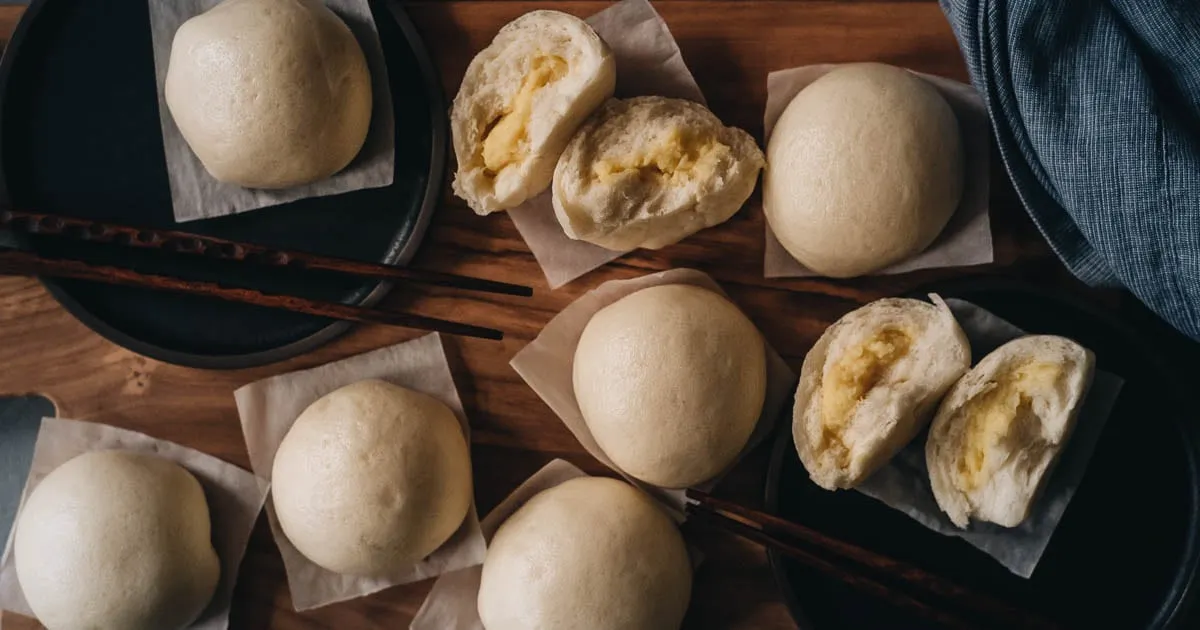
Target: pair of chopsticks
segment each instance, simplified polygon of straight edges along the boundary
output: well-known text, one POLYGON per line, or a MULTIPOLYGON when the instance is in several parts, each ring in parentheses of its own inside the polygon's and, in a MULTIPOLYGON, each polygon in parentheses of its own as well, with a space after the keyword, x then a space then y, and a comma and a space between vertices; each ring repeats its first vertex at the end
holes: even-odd
POLYGON ((1033 614, 926 572, 919 568, 830 537, 793 522, 714 497, 698 490, 688 490, 685 512, 690 520, 732 533, 793 558, 801 563, 849 586, 947 628, 972 629, 983 627, 1018 628, 1025 630, 1051 630, 1059 627, 1033 614), (970 622, 962 613, 986 623, 970 622), (940 607, 931 601, 943 602, 940 607))
MULTIPOLYGON (((414 283, 473 291, 527 297, 533 294, 529 287, 482 279, 270 248, 260 245, 233 241, 179 231, 146 229, 41 213, 13 210, 0 210, 0 231, 71 239, 131 248, 150 249, 240 263, 334 272, 357 277, 414 283)), ((40 276, 90 281, 188 294, 342 320, 399 326, 495 340, 501 339, 504 333, 494 329, 380 308, 366 307, 224 286, 218 283, 187 280, 168 276, 142 273, 128 268, 93 264, 80 260, 44 257, 32 252, 15 249, 0 249, 0 275, 40 276)))

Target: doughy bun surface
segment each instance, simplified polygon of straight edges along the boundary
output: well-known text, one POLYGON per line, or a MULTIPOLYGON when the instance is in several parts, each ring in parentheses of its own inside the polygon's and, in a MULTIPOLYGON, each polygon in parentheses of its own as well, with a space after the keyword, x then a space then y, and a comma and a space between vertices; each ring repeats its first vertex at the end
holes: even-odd
POLYGON ((584 21, 558 11, 538 10, 524 15, 502 28, 490 45, 475 56, 467 70, 451 110, 451 128, 458 167, 452 190, 480 215, 510 209, 546 190, 551 185, 555 164, 577 127, 613 93, 617 71, 610 49, 584 21))
POLYGON ((220 574, 220 562, 212 545, 210 515, 203 488, 193 475, 173 462, 154 456, 118 451, 93 451, 73 458, 52 471, 29 496, 15 525, 13 557, 18 580, 33 613, 50 630, 98 628, 129 630, 181 630, 198 618, 213 596, 220 574))
POLYGON ((673 630, 680 627, 690 599, 691 567, 684 542, 674 522, 653 501, 627 483, 607 478, 577 478, 540 493, 504 522, 491 542, 483 567, 478 600, 479 615, 486 630, 673 630))
POLYGON ((367 135, 372 112, 371 78, 362 49, 348 27, 319 0, 228 0, 186 22, 175 32, 164 90, 166 103, 182 135, 208 171, 217 180, 250 188, 275 189, 305 184, 329 177, 347 167, 360 152, 367 135))
POLYGON ((726 126, 708 109, 691 101, 651 96, 609 101, 581 127, 560 159, 554 175, 553 198, 556 216, 568 236, 620 252, 640 248, 656 249, 673 244, 700 230, 722 223, 734 215, 752 193, 765 158, 752 137, 741 129, 726 126))
POLYGON ((459 529, 472 501, 472 479, 468 447, 457 418, 447 406, 430 396, 379 380, 365 380, 341 388, 315 401, 300 415, 279 446, 272 469, 272 499, 281 529, 298 551, 315 564, 335 573, 363 576, 385 576, 410 567, 438 549, 459 529))
POLYGON ((919 254, 933 243, 960 204, 964 185, 964 150, 956 114, 933 86, 904 69, 868 62, 839 67, 809 85, 792 100, 778 120, 769 139, 763 189, 764 213, 774 234, 793 258, 813 271, 829 277, 852 277, 871 273, 919 254))
POLYGON ((737 307, 713 291, 690 285, 663 285, 640 290, 598 311, 587 324, 574 354, 573 386, 582 416, 600 448, 618 467, 635 478, 660 487, 682 488, 708 481, 731 465, 748 441, 761 414, 766 392, 766 350, 759 331, 737 307))

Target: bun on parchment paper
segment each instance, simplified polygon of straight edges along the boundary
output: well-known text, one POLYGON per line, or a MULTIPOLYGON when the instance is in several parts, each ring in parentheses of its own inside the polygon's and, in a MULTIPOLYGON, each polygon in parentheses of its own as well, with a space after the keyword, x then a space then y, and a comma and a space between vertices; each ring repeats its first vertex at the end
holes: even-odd
POLYGON ((373 108, 371 79, 364 52, 348 26, 320 0, 227 0, 188 20, 175 32, 164 89, 165 102, 183 137, 210 174, 217 180, 249 188, 278 189, 309 183, 332 176, 347 167, 359 153, 367 137, 373 108))
POLYGON ((710 110, 692 101, 651 96, 609 101, 580 128, 563 154, 554 173, 553 202, 557 219, 569 237, 619 252, 639 248, 658 249, 677 242, 698 231, 725 222, 739 210, 752 193, 765 160, 753 137, 741 129, 725 126, 710 110))
POLYGON ((1039 335, 1017 338, 991 352, 953 386, 937 411, 926 445, 926 458, 933 492, 938 505, 958 527, 965 528, 972 518, 1012 528, 1024 521, 1072 433, 1080 408, 1094 376, 1094 354, 1075 342, 1062 337, 1039 335))
POLYGON ((919 254, 934 242, 960 204, 965 183, 964 152, 960 128, 955 113, 934 86, 907 70, 876 62, 844 65, 819 78, 797 94, 779 118, 768 141, 763 190, 764 213, 774 235, 796 260, 816 273, 831 277, 852 277, 871 273, 919 254))
POLYGON ((477 602, 480 618, 486 630, 675 630, 680 627, 690 600, 692 570, 686 546, 676 524, 653 500, 627 483, 610 478, 581 477, 540 492, 503 523, 491 541, 483 567, 477 602))
POLYGON ((451 409, 432 396, 373 378, 344 386, 318 399, 302 412, 279 445, 272 467, 272 499, 280 528, 299 552, 315 564, 335 573, 370 577, 385 576, 413 565, 440 548, 459 528, 471 506, 473 491, 469 449, 458 420, 451 409))
POLYGON ((538 10, 523 15, 501 29, 489 46, 477 54, 467 69, 451 110, 451 128, 457 166, 452 190, 480 215, 513 208, 549 188, 558 158, 581 123, 615 91, 616 63, 606 43, 582 20, 558 11, 538 10))
POLYGON ((149 455, 112 450, 83 453, 53 470, 30 494, 14 526, 13 557, 19 584, 33 613, 50 630, 72 630, 82 628, 119 628, 123 630, 180 630, 192 624, 209 604, 220 578, 220 561, 212 545, 210 513, 203 487, 191 473, 172 461, 149 455))
POLYGON ((729 467, 747 444, 763 411, 767 383, 766 346, 758 329, 734 304, 715 292, 697 286, 674 284, 645 288, 620 299, 597 312, 586 325, 574 354, 573 387, 582 417, 600 448, 625 474, 663 488, 684 488, 708 481, 729 467))
POLYGON ((890 298, 874 301, 846 315, 828 328, 805 357, 796 396, 793 419, 793 439, 801 461, 816 484, 828 490, 854 488, 891 459, 928 424, 941 397, 970 367, 971 353, 967 338, 947 306, 935 295, 932 303, 912 299, 890 298))

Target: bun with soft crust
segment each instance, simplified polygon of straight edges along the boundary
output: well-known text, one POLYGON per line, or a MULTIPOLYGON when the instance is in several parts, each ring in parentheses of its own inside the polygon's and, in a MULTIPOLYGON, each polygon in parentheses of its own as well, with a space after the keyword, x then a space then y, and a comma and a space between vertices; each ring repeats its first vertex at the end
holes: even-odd
POLYGON ((937 410, 926 445, 926 459, 936 503, 957 526, 965 528, 972 518, 1012 528, 1024 521, 1073 431, 1080 408, 1094 376, 1094 358, 1091 352, 1067 338, 1043 335, 1018 338, 993 351, 954 385, 937 410))
POLYGON ((741 129, 727 127, 706 107, 686 100, 651 96, 609 101, 579 129, 560 160, 554 174, 553 201, 556 215, 567 236, 619 252, 640 248, 656 249, 673 244, 700 230, 724 222, 734 215, 752 193, 765 158, 752 137, 741 129))
POLYGON ((615 91, 616 64, 607 45, 584 21, 559 11, 539 10, 523 15, 501 29, 490 45, 475 56, 467 70, 451 110, 451 127, 457 167, 452 190, 480 215, 513 208, 550 187, 555 165, 577 127, 615 91))

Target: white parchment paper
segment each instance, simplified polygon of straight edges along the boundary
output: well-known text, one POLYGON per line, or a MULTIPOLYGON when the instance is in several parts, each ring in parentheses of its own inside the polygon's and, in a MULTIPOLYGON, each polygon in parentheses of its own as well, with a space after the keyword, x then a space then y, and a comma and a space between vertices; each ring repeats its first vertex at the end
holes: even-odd
MULTIPOLYGON (((991 263, 994 255, 989 215, 990 153, 990 124, 984 104, 971 86, 942 77, 913 72, 938 90, 950 105, 959 121, 965 150, 965 186, 960 206, 936 241, 924 252, 886 268, 872 275, 890 275, 931 268, 970 266, 991 263)), ((841 64, 820 64, 773 72, 768 75, 768 95, 764 117, 765 137, 769 139, 776 121, 798 93, 820 77, 836 68, 841 64)), ((765 234, 764 276, 768 278, 812 276, 816 275, 793 258, 775 237, 768 223, 764 222, 765 234)))
MULTIPOLYGON (((435 583, 411 624, 409 630, 485 630, 478 614, 477 599, 481 581, 482 566, 477 566, 441 576, 435 583)), ((545 466, 523 483, 485 517, 482 523, 483 534, 489 542, 502 523, 506 520, 539 492, 555 487, 569 480, 587 475, 569 462, 556 459, 545 466)))
MULTIPOLYGON (((704 273, 689 269, 676 269, 629 280, 607 282, 579 298, 548 323, 539 335, 513 358, 510 365, 567 426, 588 453, 635 485, 675 510, 677 518, 682 518, 685 491, 655 487, 634 478, 618 468, 599 446, 586 425, 576 399, 572 381, 574 354, 583 331, 593 315, 603 308, 641 289, 660 285, 679 284, 695 285, 728 297, 716 282, 704 273)), ((748 443, 732 466, 766 437, 777 423, 781 413, 792 397, 798 379, 776 351, 768 344, 766 348, 767 366, 767 390, 762 414, 748 443)), ((707 490, 715 483, 715 479, 700 487, 707 490)))
MULTIPOLYGON (((101 424, 45 417, 41 424, 34 448, 32 463, 21 499, 21 508, 33 490, 52 471, 76 456, 92 451, 117 450, 157 456, 177 463, 195 476, 203 488, 210 512, 213 545, 220 559, 220 577, 214 597, 201 617, 190 627, 194 630, 224 630, 229 627, 230 606, 240 567, 251 533, 268 492, 268 482, 238 467, 201 452, 139 433, 101 424)), ((9 534, 0 568, 0 608, 29 617, 33 616, 16 577, 13 553, 13 527, 9 534)))
MULTIPOLYGON (((691 100, 702 104, 706 102, 666 24, 647 0, 624 0, 585 20, 612 49, 617 70, 616 98, 651 95, 691 100)), ((614 251, 568 237, 555 217, 551 192, 548 191, 507 212, 544 272, 551 289, 555 289, 627 253, 614 251)))
MULTIPOLYGON (((958 529, 939 509, 930 487, 925 455, 926 431, 916 438, 887 465, 856 489, 906 514, 926 527, 944 535, 958 537, 991 556, 1015 574, 1025 578, 1031 576, 1082 479, 1124 381, 1118 376, 1097 370, 1092 385, 1078 417, 1076 427, 1042 495, 1032 508, 1029 518, 1016 528, 1005 528, 989 523, 972 522, 967 530, 958 529)), ((975 363, 999 346, 1026 333, 1006 321, 971 303, 955 299, 946 299, 970 342, 975 363)))
MULTIPOLYGON (((276 376, 244 386, 234 392, 253 471, 269 480, 277 448, 301 412, 319 398, 341 387, 367 379, 380 379, 432 396, 448 406, 460 421, 465 436, 469 436, 469 427, 439 334, 433 333, 405 343, 381 349, 315 368, 276 376)), ((267 512, 273 535, 283 558, 294 608, 301 611, 370 594, 395 585, 415 582, 482 563, 486 550, 474 502, 460 528, 444 545, 419 563, 386 577, 370 578, 338 574, 324 569, 305 558, 290 542, 279 526, 273 506, 268 500, 267 512)))
POLYGON ((160 121, 175 220, 181 222, 223 216, 308 198, 334 195, 358 190, 388 186, 393 182, 395 159, 394 116, 386 63, 368 0, 325 0, 325 4, 349 26, 364 52, 372 79, 373 107, 368 135, 360 153, 347 168, 331 177, 311 184, 280 190, 257 190, 219 182, 209 174, 187 144, 170 114, 165 101, 164 88, 172 43, 176 31, 187 20, 216 6, 222 0, 149 0, 149 8, 158 95, 160 121))

